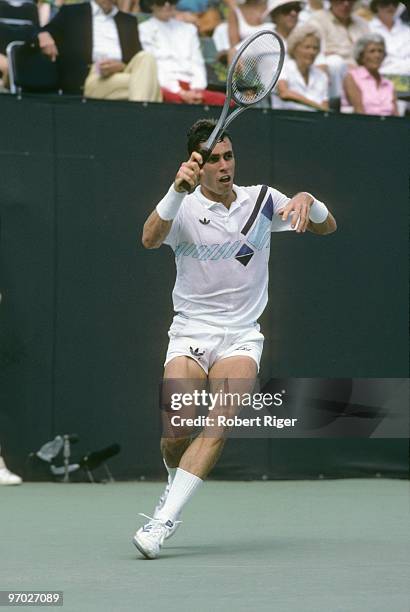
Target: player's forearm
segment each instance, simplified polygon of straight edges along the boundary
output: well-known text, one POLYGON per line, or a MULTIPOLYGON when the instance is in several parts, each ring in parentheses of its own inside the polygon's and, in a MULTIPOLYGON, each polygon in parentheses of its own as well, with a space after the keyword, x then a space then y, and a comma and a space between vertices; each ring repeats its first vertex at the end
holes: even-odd
POLYGON ((302 192, 296 195, 301 198, 305 198, 309 206, 309 221, 307 225, 307 230, 318 235, 324 235, 332 233, 336 231, 337 227, 335 219, 324 203, 316 199, 313 195, 308 192, 302 192))
POLYGON ((336 221, 332 214, 329 212, 327 217, 325 221, 321 223, 315 223, 310 220, 308 226, 308 230, 316 234, 320 235, 324 235, 332 233, 337 230, 337 226, 336 221))
POLYGON ((150 215, 146 221, 143 228, 142 243, 145 248, 150 249, 159 248, 170 231, 172 224, 172 220, 163 220, 158 214, 155 209, 150 215))
POLYGON ((171 229, 172 223, 178 213, 186 193, 177 191, 174 183, 150 215, 144 225, 143 231, 142 242, 145 248, 151 249, 158 248, 163 242, 171 229))

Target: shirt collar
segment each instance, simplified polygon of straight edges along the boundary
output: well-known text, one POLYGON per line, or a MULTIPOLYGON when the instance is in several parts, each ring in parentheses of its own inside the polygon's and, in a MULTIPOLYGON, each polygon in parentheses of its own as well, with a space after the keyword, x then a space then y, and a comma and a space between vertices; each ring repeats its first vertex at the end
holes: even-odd
POLYGON ((92 0, 90 1, 92 12, 93 17, 98 16, 102 16, 114 18, 117 14, 119 10, 116 6, 113 6, 113 8, 111 12, 107 14, 106 14, 98 4, 92 0))
MULTIPOLYGON (((227 213, 229 214, 241 206, 241 205, 248 197, 244 189, 234 184, 233 186, 233 190, 236 195, 236 199, 232 203, 229 209, 226 209, 227 213)), ((209 209, 216 207, 224 206, 221 202, 217 202, 207 199, 202 193, 199 185, 194 192, 199 201, 205 206, 209 209)))
MULTIPOLYGON (((399 17, 395 16, 394 18, 393 27, 389 30, 385 24, 376 16, 372 19, 373 24, 371 25, 376 25, 377 28, 382 30, 390 34, 393 34, 400 29, 401 29, 401 23, 402 23, 399 17)), ((406 28, 406 26, 403 27, 406 28)))
MULTIPOLYGON (((357 71, 362 77, 363 78, 370 81, 374 81, 375 80, 371 73, 363 66, 358 66, 357 71)), ((379 86, 380 87, 384 87, 388 81, 381 75, 379 86)))
POLYGON ((353 24, 354 22, 354 20, 352 14, 349 18, 349 21, 347 25, 346 25, 339 19, 335 16, 333 12, 329 9, 330 14, 332 18, 334 24, 342 25, 343 27, 347 27, 347 28, 353 24))

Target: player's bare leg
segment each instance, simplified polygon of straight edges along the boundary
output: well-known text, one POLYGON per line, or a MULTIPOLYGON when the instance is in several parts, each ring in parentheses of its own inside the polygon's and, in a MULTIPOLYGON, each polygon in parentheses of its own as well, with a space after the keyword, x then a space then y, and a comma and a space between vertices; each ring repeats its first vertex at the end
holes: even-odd
MULTIPOLYGON (((175 531, 175 526, 178 522, 182 509, 203 481, 217 461, 224 446, 226 430, 222 427, 218 430, 209 431, 205 429, 184 451, 163 505, 152 519, 134 535, 134 543, 146 558, 154 558, 158 557, 162 545, 165 539, 175 531)), ((224 390, 227 380, 229 385, 229 391, 235 393, 236 388, 239 393, 251 392, 254 386, 257 370, 256 364, 252 358, 239 356, 224 359, 216 363, 209 372, 209 379, 212 391, 224 390)), ((171 378, 177 378, 176 374, 192 376, 198 376, 199 370, 190 364, 191 358, 178 358, 172 361, 180 360, 178 364, 174 364, 175 368, 170 368, 166 374, 171 378)), ((182 443, 175 442, 175 438, 165 437, 162 441, 162 445, 169 459, 176 460, 183 447, 182 443)), ((216 407, 216 411, 231 417, 240 407, 231 404, 229 407, 224 406, 216 407)), ((206 376, 201 374, 200 379, 205 382, 206 376)), ((199 365, 193 362, 200 369, 199 365)))
MULTIPOLYGON (((183 380, 183 390, 187 393, 192 393, 202 381, 205 386, 207 378, 206 373, 198 363, 190 357, 184 356, 180 356, 173 359, 165 366, 164 375, 164 380, 175 379, 179 379, 183 380)), ((186 438, 180 430, 177 437, 170 437, 162 436, 160 446, 162 455, 167 468, 176 469, 179 465, 181 459, 184 453, 191 442, 191 438, 188 431, 186 438)))
MULTIPOLYGON (((177 435, 170 436, 174 433, 172 426, 167 423, 167 414, 163 412, 163 422, 165 433, 161 440, 161 450, 165 466, 168 472, 168 483, 158 502, 152 517, 148 523, 138 530, 133 539, 134 543, 143 555, 148 558, 157 558, 164 540, 173 535, 180 522, 178 513, 171 519, 164 519, 163 509, 167 501, 175 479, 178 474, 178 466, 181 458, 185 452, 191 441, 191 429, 183 430, 178 430, 177 435)), ((167 395, 177 390, 186 393, 191 393, 200 386, 206 386, 207 376, 205 372, 196 361, 186 356, 180 356, 173 359, 166 365, 164 375, 164 384, 162 402, 167 404, 170 399, 167 395), (168 388, 166 382, 171 381, 168 388), (177 383, 180 379, 181 384, 177 383)), ((203 482, 194 476, 188 474, 199 482, 203 482)), ((186 473, 181 469, 179 476, 186 473)))
MULTIPOLYGON (((210 431, 205 429, 189 446, 183 455, 180 462, 179 467, 184 470, 202 479, 206 478, 216 463, 223 449, 225 441, 225 431, 221 430, 218 436, 218 431, 214 428, 210 431)), ((226 379, 230 382, 230 391, 235 393, 236 389, 239 393, 252 392, 257 374, 257 367, 255 361, 249 357, 240 356, 236 357, 230 357, 221 360, 214 364, 209 373, 209 377, 212 393, 225 389, 220 383, 226 379), (239 380, 238 386, 235 390, 235 379, 239 380), (249 385, 245 382, 249 380, 249 385)), ((218 409, 224 412, 224 407, 218 409)))

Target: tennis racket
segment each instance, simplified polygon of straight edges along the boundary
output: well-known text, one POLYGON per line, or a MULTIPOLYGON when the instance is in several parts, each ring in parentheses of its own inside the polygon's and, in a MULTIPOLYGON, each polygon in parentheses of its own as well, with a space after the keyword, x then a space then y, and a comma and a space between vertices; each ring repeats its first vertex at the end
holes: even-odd
MULTIPOLYGON (((248 108, 260 102, 269 94, 277 82, 284 62, 285 50, 283 41, 277 34, 269 30, 262 30, 248 37, 242 44, 236 53, 228 71, 225 102, 219 119, 214 129, 200 152, 202 156, 204 165, 209 158, 223 131, 229 126, 232 121, 248 108), (232 99, 237 106, 228 116, 232 99)), ((186 191, 190 191, 190 186, 184 181, 181 186, 186 191)))

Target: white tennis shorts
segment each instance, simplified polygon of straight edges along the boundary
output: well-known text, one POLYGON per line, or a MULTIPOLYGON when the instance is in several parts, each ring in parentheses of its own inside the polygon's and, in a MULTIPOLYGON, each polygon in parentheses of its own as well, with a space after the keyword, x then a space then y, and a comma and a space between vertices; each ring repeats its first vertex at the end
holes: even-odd
POLYGON ((179 315, 175 315, 168 333, 170 339, 164 366, 174 358, 180 356, 188 356, 195 360, 203 369, 207 373, 214 363, 224 358, 236 356, 246 356, 251 358, 257 363, 258 372, 263 348, 264 337, 260 330, 259 324, 245 327, 233 328, 212 325, 207 323, 201 322, 179 315))

